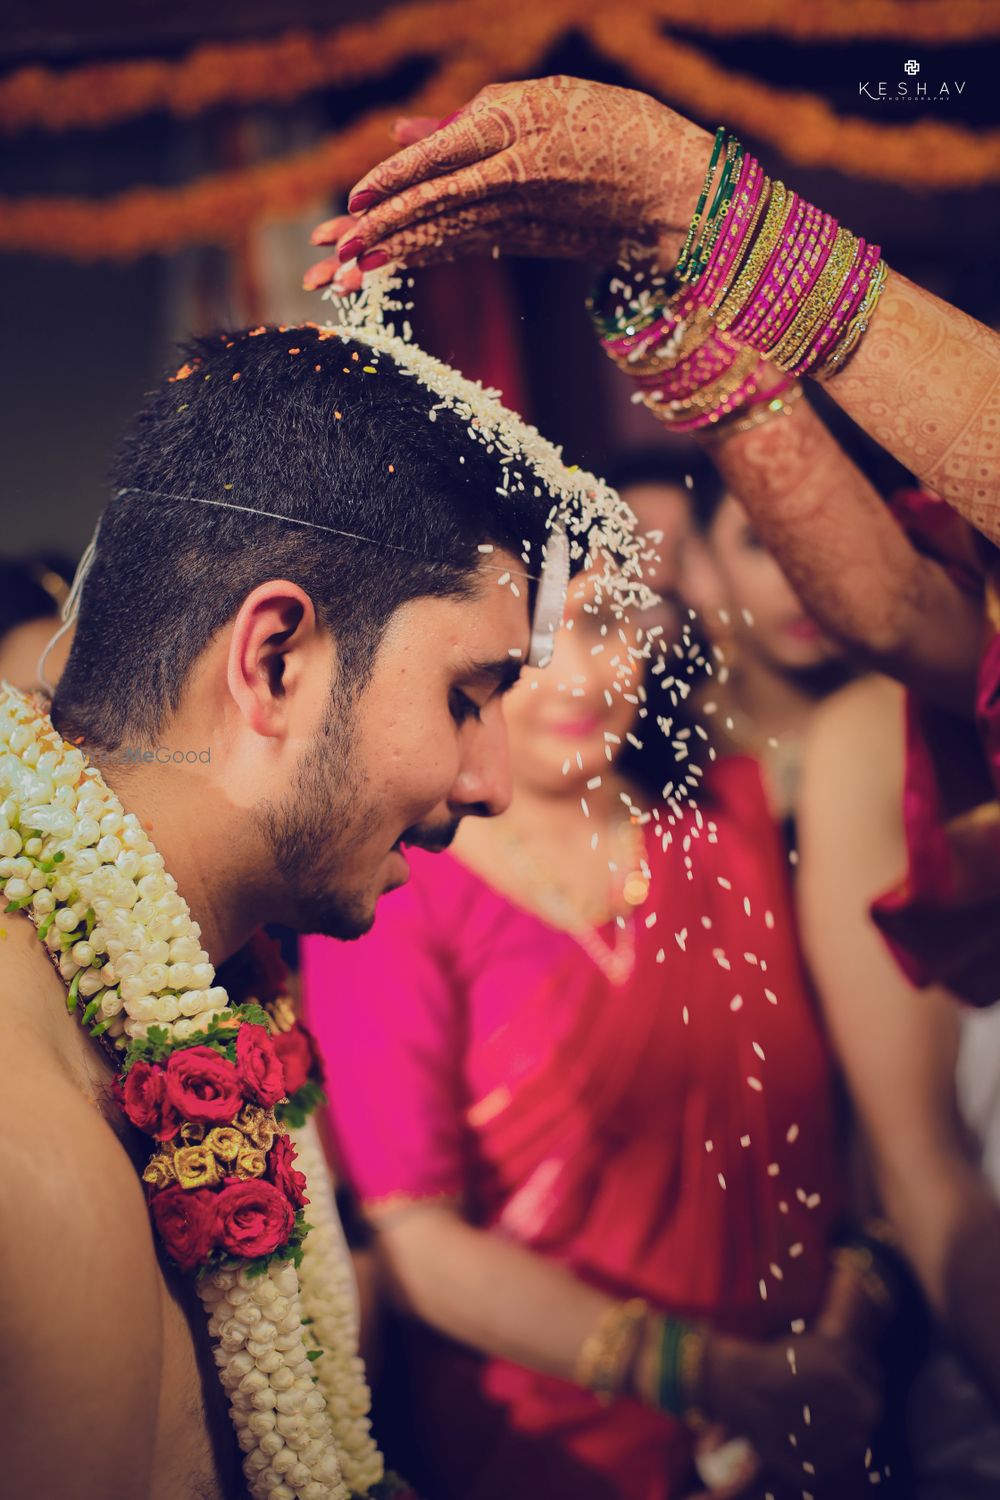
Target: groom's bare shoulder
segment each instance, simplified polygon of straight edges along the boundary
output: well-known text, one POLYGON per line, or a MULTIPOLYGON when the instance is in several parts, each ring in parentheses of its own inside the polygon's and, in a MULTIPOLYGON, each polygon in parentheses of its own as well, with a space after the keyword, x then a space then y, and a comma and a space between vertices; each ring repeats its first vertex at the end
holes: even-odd
POLYGON ((3 1109, 0 1133, 0 1392, 0 1448, 12 1494, 72 1495, 82 1500, 144 1495, 157 1408, 161 1329, 158 1272, 141 1187, 129 1156, 75 1073, 61 983, 24 918, 0 917, 0 1054, 3 1071, 3 1109))

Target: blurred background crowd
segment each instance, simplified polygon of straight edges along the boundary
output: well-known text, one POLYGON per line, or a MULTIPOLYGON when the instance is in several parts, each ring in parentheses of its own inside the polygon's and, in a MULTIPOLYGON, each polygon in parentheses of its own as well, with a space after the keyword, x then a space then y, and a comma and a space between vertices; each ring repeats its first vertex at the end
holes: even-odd
MULTIPOLYGON (((1000 1497, 1000 1006, 976 1009, 897 964, 885 938, 904 867, 904 690, 861 668, 815 624, 705 455, 658 430, 602 356, 584 312, 588 275, 575 265, 492 259, 416 272, 414 330, 426 347, 494 387, 578 461, 613 480, 654 542, 660 643, 628 694, 614 693, 586 576, 574 583, 553 672, 509 701, 516 799, 502 819, 468 828, 441 858, 413 851, 411 884, 385 902, 372 935, 349 947, 314 938, 302 944, 300 988, 327 1067, 330 1135, 356 1257, 379 1440, 427 1500, 549 1496, 599 1500, 881 1492, 930 1500, 1000 1497), (662 1309, 705 1329, 714 1420, 603 1398, 586 1351, 567 1350, 565 1332, 595 1288, 662 1309), (611 862, 589 858, 598 824, 614 850, 611 862), (650 838, 650 806, 670 838, 650 838)), ((731 125, 771 171, 884 247, 892 265, 994 328, 1000 325, 996 7, 983 0, 714 6, 670 0, 588 5, 579 0, 298 0, 156 6, 15 3, 0 49, 0 250, 5 252, 0 676, 28 687, 106 493, 103 474, 119 431, 179 338, 218 327, 323 320, 327 307, 301 289, 311 225, 342 209, 344 191, 383 153, 396 114, 446 114, 486 82, 560 72, 646 89, 707 126, 731 125), (906 80, 935 92, 879 98, 879 80, 906 80)), ((808 394, 889 504, 914 509, 913 480, 815 390, 808 394)))

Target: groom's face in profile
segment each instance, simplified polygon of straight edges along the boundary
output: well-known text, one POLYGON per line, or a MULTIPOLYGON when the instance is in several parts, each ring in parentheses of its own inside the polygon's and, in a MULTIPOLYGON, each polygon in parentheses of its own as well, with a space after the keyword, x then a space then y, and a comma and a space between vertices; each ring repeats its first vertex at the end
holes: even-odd
POLYGON ((509 804, 512 784, 502 697, 516 681, 529 646, 528 591, 520 563, 500 551, 491 556, 492 570, 479 570, 471 594, 457 598, 421 598, 404 605, 391 617, 369 676, 352 695, 334 688, 322 727, 302 755, 295 783, 264 811, 262 821, 283 887, 281 903, 298 929, 351 939, 370 928, 379 896, 408 879, 407 845, 446 848, 463 815, 495 816, 509 804), (503 568, 509 568, 520 592, 498 582, 503 568))

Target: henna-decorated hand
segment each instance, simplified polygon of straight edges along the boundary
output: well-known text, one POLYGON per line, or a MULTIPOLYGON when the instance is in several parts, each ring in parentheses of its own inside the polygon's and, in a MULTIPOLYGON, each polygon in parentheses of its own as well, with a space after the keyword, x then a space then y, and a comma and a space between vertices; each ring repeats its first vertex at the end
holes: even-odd
POLYGON ((809 1477, 808 1489, 821 1491, 853 1463, 859 1463, 881 1409, 880 1377, 867 1352, 844 1340, 811 1333, 795 1338, 755 1344, 713 1333, 708 1342, 697 1403, 715 1420, 750 1440, 766 1468, 794 1483, 809 1477))
MULTIPOLYGON (((394 260, 412 266, 498 248, 508 253, 603 260, 613 258, 623 243, 639 244, 667 256, 677 248, 697 198, 711 143, 709 134, 645 94, 561 76, 485 87, 466 107, 436 128, 428 121, 402 121, 395 133, 407 146, 372 170, 355 188, 348 203, 353 215, 322 224, 312 236, 316 244, 337 244, 337 253, 309 271, 305 284, 312 289, 335 279, 342 263, 356 259, 362 272, 394 260)), ((337 279, 338 290, 357 283, 357 276, 337 279)))

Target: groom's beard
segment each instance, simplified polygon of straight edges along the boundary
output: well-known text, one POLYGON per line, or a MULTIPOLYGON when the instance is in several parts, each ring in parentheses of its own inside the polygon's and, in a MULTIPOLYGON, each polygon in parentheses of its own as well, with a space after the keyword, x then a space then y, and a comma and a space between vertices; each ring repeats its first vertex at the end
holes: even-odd
POLYGON ((355 752, 353 705, 334 693, 326 720, 300 764, 294 784, 281 801, 257 815, 282 886, 280 904, 290 925, 300 932, 319 933, 347 941, 367 933, 374 918, 374 897, 369 891, 345 889, 340 882, 357 849, 370 837, 378 823, 377 800, 372 801, 368 778, 361 772, 355 752))

